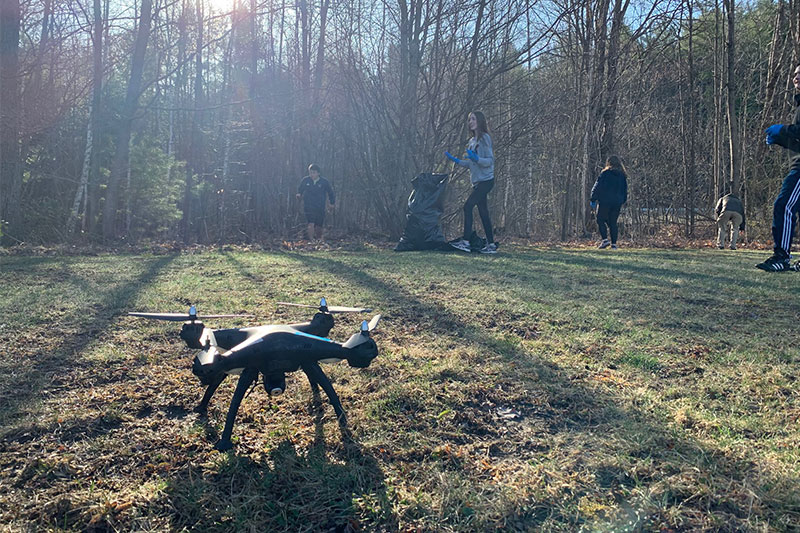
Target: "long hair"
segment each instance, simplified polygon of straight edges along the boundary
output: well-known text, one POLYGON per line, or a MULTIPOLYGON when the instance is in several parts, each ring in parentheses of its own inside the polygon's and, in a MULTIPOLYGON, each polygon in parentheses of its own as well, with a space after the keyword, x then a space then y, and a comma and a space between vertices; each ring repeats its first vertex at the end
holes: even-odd
POLYGON ((625 167, 622 161, 617 155, 612 155, 607 158, 605 168, 604 166, 603 171, 612 169, 617 170, 621 172, 627 176, 627 172, 625 167))
POLYGON ((488 134, 489 130, 486 117, 483 112, 479 111, 473 111, 470 113, 476 117, 476 123, 477 127, 474 135, 478 142, 484 134, 488 134))

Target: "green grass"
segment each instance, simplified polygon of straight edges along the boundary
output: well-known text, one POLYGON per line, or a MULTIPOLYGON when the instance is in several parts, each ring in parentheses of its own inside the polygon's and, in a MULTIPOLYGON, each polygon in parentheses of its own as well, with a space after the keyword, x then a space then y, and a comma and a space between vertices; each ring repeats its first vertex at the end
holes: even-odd
MULTIPOLYGON (((0 485, 0 530, 421 531, 790 531, 800 529, 800 328, 800 274, 767 274, 752 268, 764 252, 700 250, 506 248, 496 257, 433 253, 395 253, 366 246, 346 250, 255 252, 233 250, 164 255, 0 257, 0 485), (313 304, 323 295, 334 305, 369 305, 385 316, 375 336, 382 353, 368 369, 356 370, 342 364, 325 366, 348 414, 349 426, 341 429, 328 402, 315 406, 304 375, 289 375, 287 395, 273 401, 259 388, 244 400, 234 433, 235 453, 213 452, 236 380, 228 380, 216 394, 205 422, 191 411, 203 392, 190 370, 192 354, 177 337, 178 326, 123 317, 128 310, 183 311, 193 302, 201 313, 254 313, 257 320, 213 323, 217 327, 306 320, 310 312, 274 306, 278 300, 313 304)), ((342 341, 355 331, 362 317, 339 315, 331 337, 342 341)))

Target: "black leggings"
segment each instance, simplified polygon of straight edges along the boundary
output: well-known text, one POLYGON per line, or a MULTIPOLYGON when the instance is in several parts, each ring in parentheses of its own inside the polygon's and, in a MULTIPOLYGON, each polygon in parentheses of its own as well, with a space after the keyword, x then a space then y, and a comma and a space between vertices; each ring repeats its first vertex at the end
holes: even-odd
POLYGON ((479 182, 474 185, 471 193, 464 205, 464 228, 463 239, 469 240, 473 227, 473 208, 477 206, 486 237, 487 244, 494 242, 492 225, 488 208, 487 196, 494 186, 494 179, 479 182))
POLYGON ((599 204, 596 217, 600 234, 603 239, 608 239, 608 234, 606 228, 607 224, 610 231, 611 244, 617 243, 618 229, 617 221, 620 213, 621 205, 607 205, 599 204))

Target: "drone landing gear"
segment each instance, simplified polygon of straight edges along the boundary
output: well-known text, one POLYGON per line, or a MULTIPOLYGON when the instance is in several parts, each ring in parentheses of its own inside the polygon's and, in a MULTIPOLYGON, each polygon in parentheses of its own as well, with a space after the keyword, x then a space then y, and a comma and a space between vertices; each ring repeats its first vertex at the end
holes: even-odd
POLYGON ((324 373, 318 363, 314 362, 301 365, 302 369, 306 374, 309 380, 313 392, 318 391, 318 386, 322 387, 329 399, 340 422, 346 424, 346 417, 341 403, 330 381, 324 373))
POLYGON ((224 429, 220 440, 215 444, 214 448, 219 451, 225 451, 230 450, 233 446, 231 439, 232 431, 236 416, 242 400, 250 386, 258 379, 259 371, 254 368, 245 368, 239 378, 226 418, 224 429))
MULTIPOLYGON (((229 451, 233 446, 231 439, 234 423, 241 403, 251 385, 258 380, 259 374, 258 368, 245 368, 240 376, 229 407, 224 428, 221 437, 214 447, 218 451, 229 451)), ((346 416, 341 403, 329 379, 316 362, 301 365, 308 378, 313 391, 318 391, 319 387, 323 388, 333 407, 340 425, 346 425, 346 416)), ((206 410, 209 401, 216 389, 225 378, 225 373, 220 378, 216 378, 208 387, 200 404, 196 409, 200 413, 206 410)))
POLYGON ((225 373, 220 373, 207 387, 203 397, 199 405, 194 408, 194 411, 202 416, 206 416, 208 405, 214 393, 227 376, 225 373))

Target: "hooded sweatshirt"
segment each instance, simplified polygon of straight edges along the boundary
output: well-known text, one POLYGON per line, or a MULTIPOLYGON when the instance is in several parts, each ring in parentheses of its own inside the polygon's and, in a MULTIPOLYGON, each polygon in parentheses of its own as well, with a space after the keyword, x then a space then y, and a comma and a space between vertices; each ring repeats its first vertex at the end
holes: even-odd
POLYGON ((492 145, 492 140, 488 133, 483 133, 478 141, 472 136, 467 145, 467 149, 475 151, 478 156, 478 162, 468 158, 460 159, 459 165, 469 168, 471 183, 473 186, 477 183, 494 179, 494 161, 492 145))

